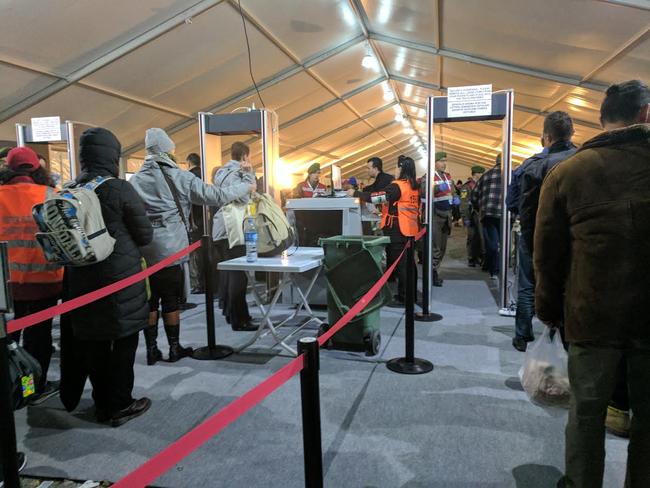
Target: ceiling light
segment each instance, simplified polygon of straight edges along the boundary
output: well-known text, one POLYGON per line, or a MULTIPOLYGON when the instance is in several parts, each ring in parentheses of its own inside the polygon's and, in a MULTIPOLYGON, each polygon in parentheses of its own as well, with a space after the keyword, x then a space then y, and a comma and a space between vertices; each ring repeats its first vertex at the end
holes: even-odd
POLYGON ((383 97, 384 101, 388 102, 393 101, 394 97, 393 93, 391 91, 387 90, 385 91, 384 92, 383 97))
POLYGON ((409 121, 405 118, 403 117, 401 121, 401 122, 404 127, 408 127, 410 125, 409 121))
POLYGON ((378 68, 378 64, 377 60, 372 51, 369 45, 367 47, 366 53, 363 58, 361 63, 363 68, 370 69, 376 69, 378 68))
POLYGON ((413 135, 415 131, 414 130, 414 129, 410 127, 406 127, 404 130, 404 133, 409 135, 413 135))
POLYGON ((404 121, 404 116, 400 113, 396 113, 394 119, 396 122, 400 122, 404 121))
POLYGON ((416 144, 419 140, 418 136, 417 135, 413 135, 410 139, 409 142, 412 144, 416 144))

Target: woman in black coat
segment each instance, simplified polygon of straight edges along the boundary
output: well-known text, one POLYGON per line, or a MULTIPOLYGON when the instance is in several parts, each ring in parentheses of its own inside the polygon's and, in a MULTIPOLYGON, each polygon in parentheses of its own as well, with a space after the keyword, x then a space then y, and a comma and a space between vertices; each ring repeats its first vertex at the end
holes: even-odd
MULTIPOLYGON (((69 313, 68 318, 77 346, 83 353, 88 374, 92 383, 97 419, 118 426, 146 411, 152 402, 146 398, 136 400, 131 396, 134 382, 134 365, 139 333, 146 327, 149 310, 145 282, 141 281, 118 292, 69 313)), ((108 285, 139 272, 142 268, 140 247, 150 243, 153 237, 153 229, 146 215, 143 202, 129 183, 118 178, 121 146, 117 139, 109 130, 99 128, 85 130, 80 139, 80 157, 81 173, 77 179, 77 183, 86 183, 99 176, 111 178, 96 189, 105 223, 109 233, 116 241, 113 253, 104 261, 90 266, 66 268, 65 289, 68 298, 76 297, 108 285)))

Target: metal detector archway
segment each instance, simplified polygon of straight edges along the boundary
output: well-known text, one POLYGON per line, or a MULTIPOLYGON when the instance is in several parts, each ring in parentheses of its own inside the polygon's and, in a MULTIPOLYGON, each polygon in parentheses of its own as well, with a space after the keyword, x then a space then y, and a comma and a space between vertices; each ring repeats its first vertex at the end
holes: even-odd
MULTIPOLYGON (((16 139, 18 147, 23 147, 29 144, 50 144, 65 143, 67 152, 67 164, 60 166, 61 183, 75 179, 80 171, 78 156, 79 150, 79 139, 83 131, 94 126, 86 123, 71 121, 66 121, 60 124, 58 135, 53 138, 41 138, 35 137, 34 131, 32 125, 22 124, 16 124, 16 139)), ((50 166, 49 170, 53 169, 50 166)))
MULTIPOLYGON (((280 203, 280 190, 276 182, 275 166, 279 156, 279 135, 277 114, 271 110, 261 109, 227 114, 215 114, 204 112, 198 114, 201 167, 201 177, 204 182, 211 183, 212 171, 221 165, 221 136, 252 135, 261 137, 262 147, 262 161, 264 192, 272 196, 276 202, 280 203)), ((202 360, 220 359, 233 353, 232 347, 216 345, 214 306, 214 296, 213 271, 215 267, 212 249, 212 224, 209 207, 203 206, 204 233, 202 246, 208 270, 206 274, 206 308, 207 346, 196 350, 193 357, 202 360)))
POLYGON ((508 269, 510 242, 510 216, 506 206, 507 190, 511 180, 511 154, 513 123, 514 93, 512 89, 492 93, 491 113, 487 115, 450 117, 448 110, 448 97, 429 97, 427 103, 428 146, 427 153, 428 183, 427 187, 424 222, 427 228, 424 257, 423 284, 423 317, 426 321, 427 315, 438 315, 429 313, 429 308, 433 298, 431 255, 433 243, 433 227, 430 223, 433 213, 433 204, 434 180, 433 176, 435 169, 435 123, 474 122, 497 120, 502 120, 502 160, 501 164, 502 182, 501 206, 503 210, 501 223, 500 278, 499 301, 499 314, 512 316, 512 305, 509 298, 508 269))

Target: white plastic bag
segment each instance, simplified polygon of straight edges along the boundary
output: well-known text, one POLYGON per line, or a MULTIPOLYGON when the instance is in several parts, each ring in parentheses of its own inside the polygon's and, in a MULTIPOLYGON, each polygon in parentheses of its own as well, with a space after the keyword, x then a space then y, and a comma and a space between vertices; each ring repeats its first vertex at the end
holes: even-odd
POLYGON ((552 331, 550 327, 545 327, 541 336, 529 346, 525 354, 524 363, 519 374, 523 388, 534 403, 555 406, 568 406, 570 395, 570 387, 568 375, 568 357, 561 340, 559 330, 552 331))

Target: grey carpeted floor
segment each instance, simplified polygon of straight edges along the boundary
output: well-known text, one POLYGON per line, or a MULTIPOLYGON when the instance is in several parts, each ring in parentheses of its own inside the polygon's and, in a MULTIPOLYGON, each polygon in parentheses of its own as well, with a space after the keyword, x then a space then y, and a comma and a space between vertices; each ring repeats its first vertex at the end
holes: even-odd
MULTIPOLYGON (((533 406, 522 391, 516 374, 524 357, 510 346, 515 320, 497 316, 493 284, 485 281, 482 272, 465 268, 460 258, 464 238, 457 229, 450 243, 450 257, 443 268, 444 287, 436 289, 433 309, 445 317, 440 323, 416 324, 416 354, 435 363, 434 372, 420 376, 399 375, 386 370, 385 360, 404 354, 403 315, 389 308, 382 311, 382 352, 376 358, 342 351, 322 351, 320 376, 325 486, 340 488, 412 488, 501 487, 538 488, 555 486, 563 466, 563 432, 567 411, 533 406)), ((288 362, 287 354, 263 346, 218 362, 183 361, 146 367, 142 343, 137 358, 135 396, 147 395, 154 401, 149 413, 117 429, 94 424, 89 390, 79 410, 72 415, 65 412, 57 399, 16 413, 19 444, 29 457, 26 474, 73 479, 118 479, 288 362)), ((155 482, 166 487, 303 487, 299 384, 295 378, 155 482)), ((622 487, 627 442, 608 436, 605 487, 622 487)), ((204 345, 205 333, 202 309, 183 313, 183 341, 194 346, 204 345)), ((218 341, 234 345, 242 343, 247 334, 231 332, 218 315, 218 341)), ((55 377, 58 365, 56 357, 51 368, 55 377)), ((267 337, 261 346, 273 345, 267 337)))

